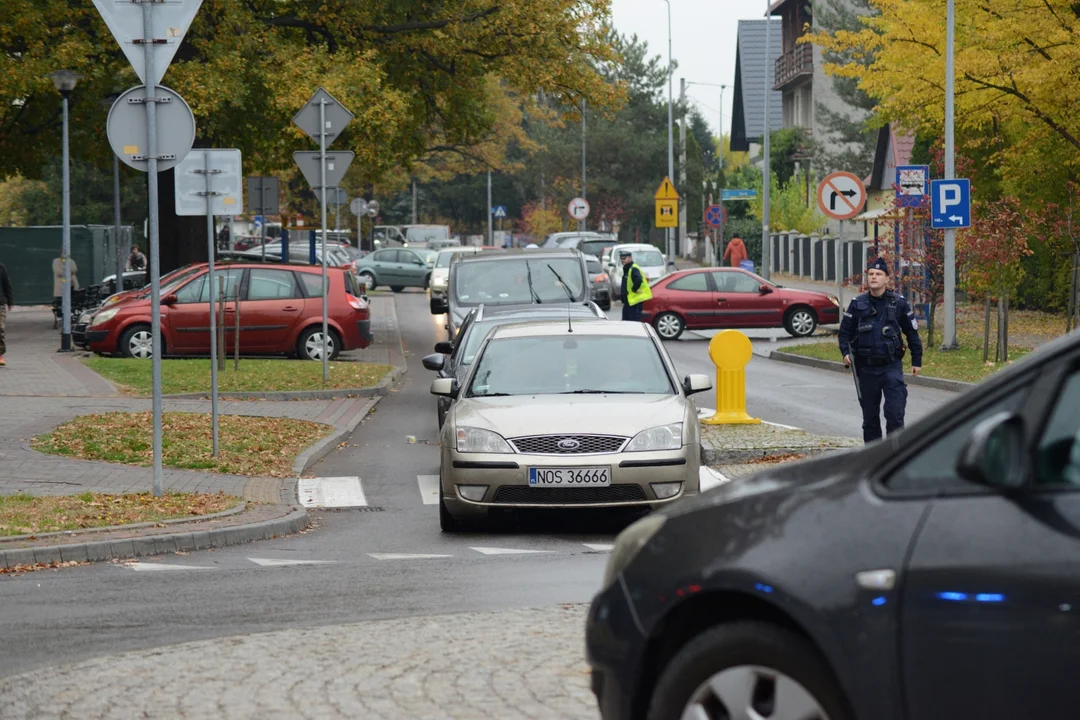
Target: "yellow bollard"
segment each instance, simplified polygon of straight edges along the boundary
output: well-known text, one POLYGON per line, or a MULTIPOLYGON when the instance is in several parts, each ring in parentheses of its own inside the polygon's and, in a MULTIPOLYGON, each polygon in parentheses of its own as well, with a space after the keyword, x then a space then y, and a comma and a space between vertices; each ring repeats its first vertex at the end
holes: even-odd
POLYGON ((724 330, 716 335, 709 343, 709 356, 717 367, 716 398, 716 412, 712 417, 704 420, 705 424, 761 424, 760 419, 750 417, 746 412, 745 369, 752 357, 752 343, 746 335, 736 330, 724 330))

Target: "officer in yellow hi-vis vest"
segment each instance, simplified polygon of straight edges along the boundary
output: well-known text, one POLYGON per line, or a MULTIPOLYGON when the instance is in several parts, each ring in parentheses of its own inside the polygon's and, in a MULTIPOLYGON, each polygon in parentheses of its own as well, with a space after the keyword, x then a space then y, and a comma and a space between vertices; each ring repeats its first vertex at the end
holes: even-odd
POLYGON ((642 322, 643 317, 643 309, 644 303, 653 297, 647 280, 640 268, 633 261, 631 251, 623 250, 620 253, 620 258, 623 268, 621 291, 622 309, 622 320, 642 322))

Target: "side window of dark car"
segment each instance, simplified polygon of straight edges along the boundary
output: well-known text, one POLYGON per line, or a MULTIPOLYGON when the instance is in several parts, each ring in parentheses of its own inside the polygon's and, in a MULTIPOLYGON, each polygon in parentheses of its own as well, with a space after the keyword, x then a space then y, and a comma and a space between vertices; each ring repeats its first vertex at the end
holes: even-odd
POLYGON ((673 290, 702 292, 709 291, 707 276, 705 272, 696 272, 677 279, 670 283, 669 288, 673 290))
POLYGON ((984 420, 1000 412, 1019 412, 1030 390, 1030 382, 1024 382, 981 409, 919 451, 885 481, 885 485, 890 491, 901 492, 933 491, 941 489, 966 487, 972 484, 958 476, 956 466, 960 452, 975 426, 984 420))
POLYGON ((1080 368, 1075 368, 1066 379, 1056 397, 1056 402, 1037 447, 1034 483, 1039 486, 1063 486, 1080 487, 1080 368))

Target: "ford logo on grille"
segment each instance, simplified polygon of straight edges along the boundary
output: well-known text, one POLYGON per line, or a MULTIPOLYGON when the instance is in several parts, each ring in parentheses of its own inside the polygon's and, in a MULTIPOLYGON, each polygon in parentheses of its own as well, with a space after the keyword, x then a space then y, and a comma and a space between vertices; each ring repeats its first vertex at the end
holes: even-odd
POLYGON ((580 445, 579 441, 571 438, 564 438, 557 443, 558 448, 564 450, 573 450, 578 449, 580 445))

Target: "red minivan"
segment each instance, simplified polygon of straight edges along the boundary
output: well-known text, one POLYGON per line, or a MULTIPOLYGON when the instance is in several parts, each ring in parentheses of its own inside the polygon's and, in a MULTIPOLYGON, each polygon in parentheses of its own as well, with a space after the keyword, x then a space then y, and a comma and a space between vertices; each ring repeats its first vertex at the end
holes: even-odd
MULTIPOLYGON (((215 295, 224 297, 226 344, 232 349, 239 323, 240 352, 249 355, 294 355, 304 359, 322 359, 322 267, 255 263, 222 263, 215 270, 215 295)), ((203 266, 193 273, 183 273, 161 287, 161 321, 165 355, 208 355, 210 350, 208 267, 203 266)), ((83 347, 100 354, 118 354, 125 357, 151 358, 151 301, 148 293, 126 298, 95 313, 86 329, 83 347)), ((369 307, 357 278, 350 270, 328 267, 329 294, 328 299, 329 352, 332 360, 342 351, 367 347, 373 339, 369 307)))
POLYGON ((783 327, 791 336, 802 337, 812 335, 818 325, 839 323, 839 300, 828 293, 783 288, 741 268, 703 268, 675 272, 659 280, 651 287, 653 298, 644 304, 643 321, 652 324, 664 340, 675 340, 687 329, 715 329, 783 327))

